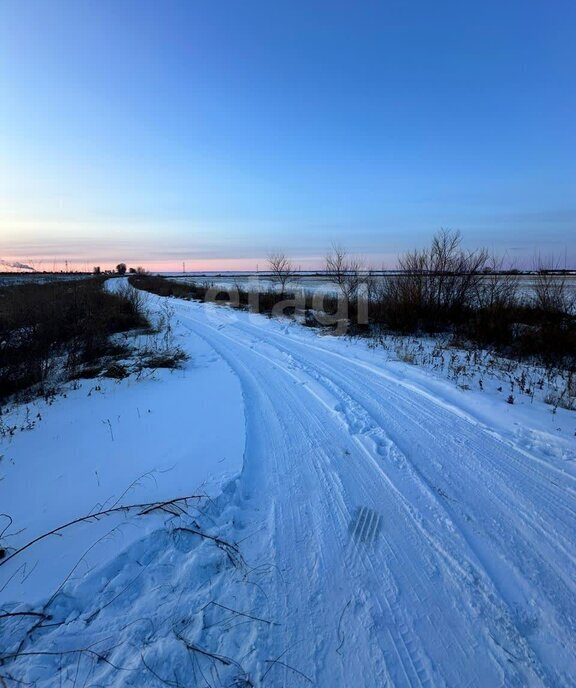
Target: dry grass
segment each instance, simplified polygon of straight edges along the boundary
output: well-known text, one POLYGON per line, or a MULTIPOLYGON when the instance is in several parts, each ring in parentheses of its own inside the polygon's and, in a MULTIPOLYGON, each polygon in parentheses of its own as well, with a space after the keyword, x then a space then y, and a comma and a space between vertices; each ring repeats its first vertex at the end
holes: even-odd
POLYGON ((143 310, 141 296, 130 292, 112 293, 103 289, 104 281, 97 278, 65 282, 56 280, 45 284, 24 284, 0 288, 0 400, 33 388, 40 392, 52 381, 56 372, 67 378, 79 377, 83 370, 95 370, 99 361, 117 359, 126 353, 127 348, 114 341, 113 335, 137 328, 148 328, 149 324, 143 310))

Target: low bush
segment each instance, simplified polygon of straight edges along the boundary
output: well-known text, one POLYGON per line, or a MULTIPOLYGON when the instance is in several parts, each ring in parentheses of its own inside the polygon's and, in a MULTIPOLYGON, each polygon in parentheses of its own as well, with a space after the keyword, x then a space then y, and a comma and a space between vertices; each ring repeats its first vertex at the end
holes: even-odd
POLYGON ((137 366, 140 370, 146 368, 153 369, 176 369, 181 368, 183 364, 189 357, 182 349, 176 347, 172 349, 155 353, 140 355, 137 366))
POLYGON ((576 373, 576 308, 565 279, 539 267, 530 291, 520 292, 517 271, 504 271, 500 262, 489 256, 488 251, 462 251, 460 233, 442 231, 434 238, 430 248, 412 252, 400 258, 401 273, 376 278, 372 272, 361 272, 359 262, 348 259, 343 249, 334 249, 327 259, 327 272, 338 292, 323 296, 321 307, 312 293, 266 290, 251 292, 238 288, 227 291, 208 284, 199 285, 153 275, 136 275, 129 279, 133 286, 156 294, 219 303, 268 315, 291 315, 298 313, 303 324, 356 335, 377 335, 384 332, 406 335, 433 334, 449 334, 462 345, 490 349, 514 359, 530 361, 576 373), (297 295, 291 304, 289 298, 297 295))

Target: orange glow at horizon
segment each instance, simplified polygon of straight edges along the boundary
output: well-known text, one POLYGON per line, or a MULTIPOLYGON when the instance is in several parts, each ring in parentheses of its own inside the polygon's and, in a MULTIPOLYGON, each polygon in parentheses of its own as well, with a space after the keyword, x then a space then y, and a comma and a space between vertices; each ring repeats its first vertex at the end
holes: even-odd
MULTIPOLYGON (((33 257, 18 257, 12 256, 0 263, 0 272, 9 271, 25 271, 30 268, 37 272, 92 272, 95 266, 100 267, 101 271, 114 270, 118 263, 124 262, 128 269, 141 267, 150 272, 171 272, 175 273, 204 272, 247 272, 266 271, 268 266, 266 256, 255 258, 241 258, 209 259, 178 261, 172 260, 131 260, 121 258, 115 261, 81 260, 64 260, 59 258, 51 259, 44 257, 37 259, 33 257)), ((293 261, 296 267, 305 270, 321 269, 322 260, 318 258, 307 258, 293 261)))

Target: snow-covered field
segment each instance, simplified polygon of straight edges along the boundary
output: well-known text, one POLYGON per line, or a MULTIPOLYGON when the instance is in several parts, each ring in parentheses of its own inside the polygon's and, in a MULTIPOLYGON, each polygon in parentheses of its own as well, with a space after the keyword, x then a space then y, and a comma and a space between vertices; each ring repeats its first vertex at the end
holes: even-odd
MULTIPOLYGON (((270 273, 265 272, 257 273, 219 273, 204 272, 202 273, 162 273, 167 277, 180 281, 213 284, 226 289, 240 288, 245 290, 260 291, 271 289, 278 289, 278 283, 271 278, 270 273)), ((290 289, 296 290, 304 290, 308 292, 338 293, 338 288, 327 274, 302 272, 296 274, 289 284, 290 289)), ((518 293, 528 298, 532 296, 538 278, 532 274, 519 274, 517 278, 518 293)), ((573 272, 555 279, 563 282, 567 294, 576 294, 576 276, 573 272)), ((375 279, 385 279, 386 275, 378 275, 375 279)))
MULTIPOLYGON (((574 686, 576 682, 576 413, 544 404, 545 389, 507 403, 509 379, 494 370, 481 384, 458 385, 438 371, 400 361, 392 349, 370 348, 366 342, 326 336, 297 324, 210 305, 174 300, 176 337, 192 357, 183 370, 139 380, 87 381, 50 404, 40 401, 1 416, 3 426, 23 428, 4 435, 0 451, 0 510, 11 517, 1 541, 7 552, 72 519, 117 506, 199 496, 168 511, 122 512, 73 526, 0 563, 0 673, 7 685, 70 686, 395 686, 574 686), (1 616, 29 611, 40 616, 1 616)), ((160 312, 162 299, 147 295, 150 311, 160 312)))

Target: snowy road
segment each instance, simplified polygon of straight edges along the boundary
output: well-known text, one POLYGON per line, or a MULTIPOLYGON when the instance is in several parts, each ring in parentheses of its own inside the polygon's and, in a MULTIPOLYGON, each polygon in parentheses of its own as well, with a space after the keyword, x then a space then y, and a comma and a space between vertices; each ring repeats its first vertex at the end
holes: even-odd
MULTIPOLYGON (((326 336, 293 323, 210 305, 171 299, 176 339, 192 357, 185 370, 151 379, 104 383, 93 397, 93 381, 48 405, 38 402, 43 420, 33 431, 20 433, 7 444, 3 480, 5 508, 14 520, 13 545, 94 508, 94 503, 143 502, 196 493, 198 485, 212 485, 206 507, 181 519, 126 520, 121 537, 90 525, 29 552, 24 565, 6 566, 0 584, 5 599, 18 601, 17 610, 41 609, 51 622, 16 641, 28 621, 20 617, 0 627, 0 641, 29 653, 1 669, 32 685, 182 686, 363 688, 576 686, 576 454, 574 413, 559 409, 554 416, 542 402, 508 405, 502 395, 463 390, 416 367, 390 360, 364 343, 326 336), (214 542, 185 533, 192 520, 211 536, 239 544, 244 564, 236 567, 214 542), (91 560, 44 602, 88 545, 91 560), (24 486, 32 502, 19 496, 24 486)), ((147 295, 150 311, 162 314, 166 300, 147 295)))
MULTIPOLYGON (((273 325, 263 328, 261 319, 217 309, 181 303, 176 312, 183 327, 206 341, 225 360, 240 380, 245 405, 246 441, 243 472, 222 517, 246 526, 247 533, 258 523, 264 527, 245 542, 251 561, 273 561, 274 583, 269 592, 268 612, 282 625, 270 636, 268 657, 283 651, 283 661, 320 686, 481 686, 574 685, 576 613, 575 478, 550 461, 510 443, 457 408, 401 382, 377 366, 353 359, 273 325)), ((305 681, 289 667, 275 665, 273 685, 297 685, 305 681)))

